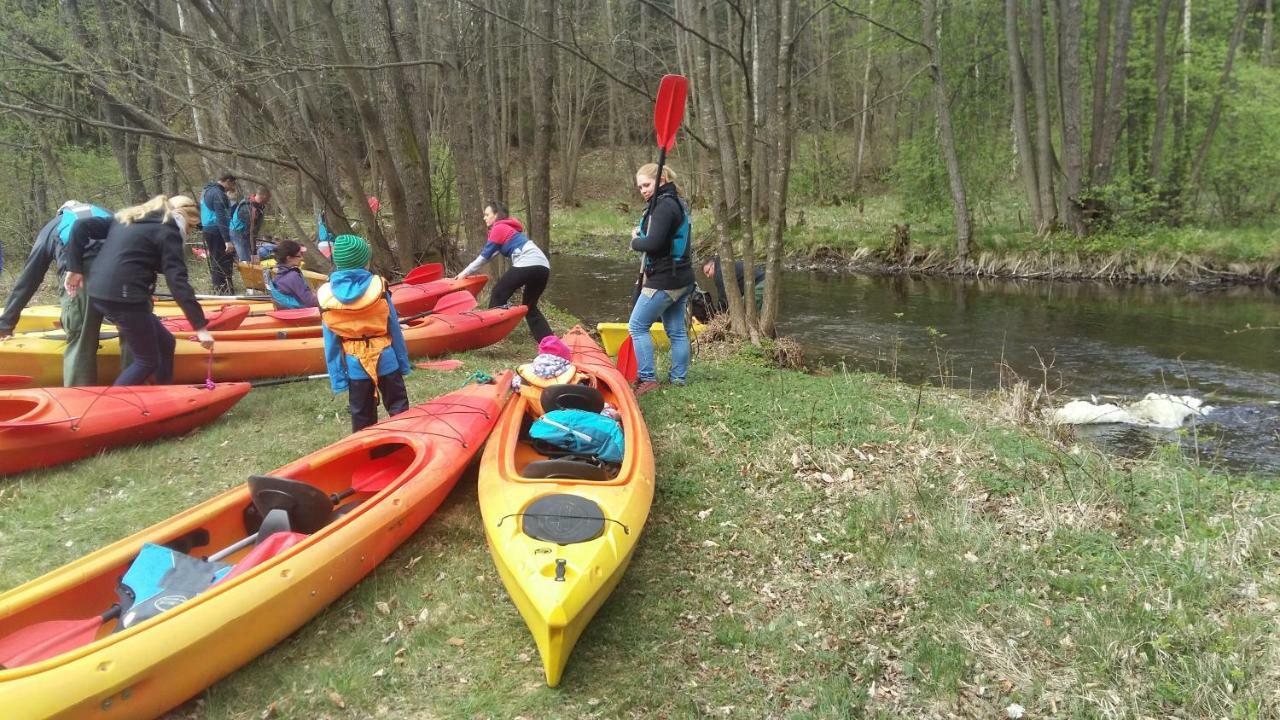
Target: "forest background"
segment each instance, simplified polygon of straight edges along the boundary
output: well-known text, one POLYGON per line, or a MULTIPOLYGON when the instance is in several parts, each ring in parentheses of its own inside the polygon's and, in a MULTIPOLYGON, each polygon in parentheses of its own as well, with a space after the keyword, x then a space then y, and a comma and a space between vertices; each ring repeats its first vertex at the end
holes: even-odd
POLYGON ((380 268, 400 271, 439 257, 455 266, 483 243, 482 203, 505 197, 538 243, 555 251, 574 245, 585 228, 611 228, 620 244, 642 208, 631 187, 634 168, 654 158, 651 115, 658 79, 674 71, 690 77, 688 116, 672 161, 699 220, 699 250, 768 264, 764 309, 735 300, 730 309, 735 332, 771 334, 782 303, 777 281, 788 258, 873 256, 899 268, 926 261, 949 272, 982 272, 1013 256, 1017 275, 1051 275, 1055 257, 1069 257, 1093 275, 1145 258, 1148 278, 1165 279, 1180 262, 1198 274, 1274 280, 1280 259, 1280 71, 1276 67, 1273 0, 771 0, 265 0, 0 0, 0 232, 9 268, 19 263, 34 233, 68 197, 117 208, 159 193, 194 193, 224 168, 238 174, 245 190, 273 187, 276 234, 313 238, 317 212, 324 210, 335 233, 354 228, 372 241, 380 268))

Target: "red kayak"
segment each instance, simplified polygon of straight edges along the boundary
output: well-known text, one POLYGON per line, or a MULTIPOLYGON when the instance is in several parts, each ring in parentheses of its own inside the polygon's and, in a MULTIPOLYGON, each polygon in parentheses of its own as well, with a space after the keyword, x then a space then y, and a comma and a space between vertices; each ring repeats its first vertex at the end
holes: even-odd
MULTIPOLYGON (((205 313, 207 324, 206 329, 211 331, 218 330, 233 330, 239 328, 248 317, 252 308, 248 305, 227 305, 219 310, 205 313)), ((176 317, 162 318, 161 323, 171 332, 189 332, 193 330, 191 323, 183 316, 176 317)))
MULTIPOLYGON (((416 315, 433 309, 437 301, 453 292, 464 291, 476 296, 488 281, 488 275, 472 275, 461 280, 445 279, 416 285, 406 284, 395 285, 390 288, 392 302, 401 317, 416 315)), ((237 327, 244 330, 267 329, 318 325, 320 320, 319 308, 302 308, 298 309, 271 311, 261 316, 254 316, 246 319, 237 327)))
POLYGON ((40 388, 0 391, 0 476, 36 468, 51 467, 95 454, 109 447, 134 444, 160 437, 179 435, 212 421, 238 402, 251 389, 247 383, 223 383, 210 390, 202 386, 132 386, 110 387, 40 388))

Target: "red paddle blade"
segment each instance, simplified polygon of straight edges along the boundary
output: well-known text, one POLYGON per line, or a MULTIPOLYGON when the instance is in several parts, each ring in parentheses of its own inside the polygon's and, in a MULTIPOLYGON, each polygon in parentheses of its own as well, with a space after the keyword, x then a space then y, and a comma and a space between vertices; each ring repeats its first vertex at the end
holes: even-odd
POLYGON ((464 290, 460 290, 445 295, 438 300, 431 311, 435 314, 455 314, 465 312, 474 309, 478 304, 475 296, 464 290))
POLYGON ((677 132, 684 118, 688 87, 688 79, 682 75, 668 75, 663 77, 660 84, 654 110, 654 124, 659 148, 669 152, 674 146, 677 132))
POLYGON ((414 268, 407 273, 402 281, 406 284, 421 284, 442 278, 444 274, 444 266, 440 263, 427 263, 414 268))
POLYGON ((27 387, 32 384, 33 380, 32 376, 24 375, 0 375, 0 389, 14 389, 27 387))
POLYGON ((634 350, 632 338, 628 336, 623 341, 619 348, 616 363, 618 370, 628 382, 634 382, 638 376, 638 368, 634 350))
POLYGON ((422 369, 442 371, 452 371, 463 367, 463 362, 456 359, 441 359, 443 360, 425 361, 414 363, 414 367, 422 369))
POLYGON ((75 620, 55 620, 35 624, 18 631, 0 640, 0 667, 12 668, 37 662, 85 645, 95 640, 99 629, 105 621, 100 615, 95 617, 75 620))

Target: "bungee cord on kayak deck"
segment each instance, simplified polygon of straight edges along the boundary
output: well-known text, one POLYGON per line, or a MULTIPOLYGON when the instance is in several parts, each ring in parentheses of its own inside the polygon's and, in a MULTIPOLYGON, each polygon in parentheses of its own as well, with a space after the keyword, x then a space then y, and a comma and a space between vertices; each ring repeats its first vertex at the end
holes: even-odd
POLYGON ((383 420, 376 425, 366 429, 369 432, 389 432, 436 437, 459 442, 462 448, 468 448, 464 432, 442 416, 449 414, 464 415, 480 415, 487 421, 490 417, 489 411, 463 403, 430 401, 406 412, 383 420), (442 423, 457 436, 453 437, 441 433, 391 426, 402 425, 423 417, 427 417, 442 423), (432 412, 427 408, 438 405, 454 406, 459 404, 467 410, 449 410, 441 412, 432 412))

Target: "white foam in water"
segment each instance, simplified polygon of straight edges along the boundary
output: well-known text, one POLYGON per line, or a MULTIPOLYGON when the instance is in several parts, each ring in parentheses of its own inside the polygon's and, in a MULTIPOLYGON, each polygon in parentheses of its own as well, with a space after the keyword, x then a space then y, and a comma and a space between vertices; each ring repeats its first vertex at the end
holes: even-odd
POLYGON ((1210 406, 1203 405, 1203 400, 1189 396, 1179 396, 1162 393, 1148 393, 1142 400, 1126 405, 1108 403, 1100 404, 1083 400, 1076 400, 1052 412, 1052 419, 1059 423, 1076 425, 1121 423, 1151 427, 1170 428, 1180 427, 1187 418, 1194 416, 1203 417, 1214 409, 1210 406))

